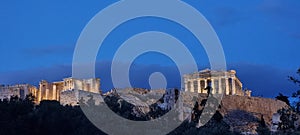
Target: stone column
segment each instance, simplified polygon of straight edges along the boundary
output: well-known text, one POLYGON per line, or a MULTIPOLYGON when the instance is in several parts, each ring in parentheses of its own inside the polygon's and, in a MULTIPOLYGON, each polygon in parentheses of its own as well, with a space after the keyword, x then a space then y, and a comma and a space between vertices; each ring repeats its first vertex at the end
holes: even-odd
POLYGON ((52 100, 56 100, 57 99, 56 96, 56 85, 53 85, 52 100))
POLYGON ((185 80, 184 84, 185 86, 184 85, 185 89, 186 93, 188 90, 188 81, 185 80))
POLYGON ((191 80, 190 83, 190 88, 191 88, 190 92, 194 92, 194 80, 191 80))
POLYGON ((212 87, 211 93, 213 94, 217 93, 215 92, 214 79, 211 79, 211 89, 212 87))
POLYGON ((70 90, 70 83, 68 79, 67 84, 67 90, 70 90))
POLYGON ((48 100, 49 93, 48 95, 49 92, 49 89, 45 89, 45 98, 44 99, 48 100))
POLYGON ((229 79, 227 78, 225 78, 226 88, 226 95, 229 95, 230 91, 229 93, 229 79))
POLYGON ((71 81, 69 79, 68 83, 68 87, 69 85, 68 89, 71 90, 71 81))
POLYGON ((42 89, 41 86, 38 92, 38 104, 42 99, 42 89))
POLYGON ((223 78, 220 77, 218 81, 219 81, 219 94, 222 94, 223 92, 222 84, 222 80, 221 79, 223 78))
POLYGON ((204 87, 202 91, 203 93, 207 93, 207 90, 206 89, 208 85, 207 83, 207 79, 204 79, 204 87))
POLYGON ((75 89, 75 80, 73 78, 71 81, 71 89, 75 89))
POLYGON ((202 93, 201 86, 201 81, 202 80, 198 79, 198 93, 202 93))
POLYGON ((232 95, 236 95, 236 89, 235 82, 235 78, 232 78, 232 95))
POLYGON ((60 92, 61 92, 63 88, 61 90, 59 86, 60 85, 56 86, 56 97, 59 102, 60 98, 60 92))

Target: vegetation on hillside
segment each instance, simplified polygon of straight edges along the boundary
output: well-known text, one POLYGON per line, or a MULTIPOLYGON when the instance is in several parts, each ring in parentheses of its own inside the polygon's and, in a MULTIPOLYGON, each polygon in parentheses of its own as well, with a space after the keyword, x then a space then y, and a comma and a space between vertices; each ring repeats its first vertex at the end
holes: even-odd
POLYGON ((102 132, 92 125, 82 112, 80 107, 65 106, 60 105, 60 103, 56 101, 42 101, 39 105, 35 106, 33 102, 33 98, 30 94, 26 99, 22 100, 17 97, 12 97, 9 102, 8 100, 0 101, 0 134, 3 135, 77 135, 84 134, 88 135, 105 134, 102 132))
MULTIPOLYGON (((300 90, 296 90, 290 97, 288 96, 286 96, 280 93, 279 94, 276 98, 277 99, 287 103, 290 107, 289 109, 285 109, 283 108, 277 111, 282 116, 280 117, 281 123, 280 121, 278 129, 279 131, 275 134, 284 134, 288 135, 293 134, 300 134, 300 128, 295 126, 295 121, 298 121, 300 118, 299 119, 300 113, 300 90), (295 99, 294 101, 290 101, 289 98, 291 97, 295 99)), ((300 86, 300 81, 297 77, 289 76, 289 81, 293 82, 295 85, 300 86)), ((297 71, 297 73, 300 77, 300 67, 297 71)))
MULTIPOLYGON (((25 99, 20 99, 17 97, 12 97, 10 101, 6 100, 0 102, 0 134, 3 135, 83 135, 81 134, 90 135, 101 135, 106 133, 101 131, 92 124, 87 118, 84 114, 79 106, 62 106, 59 102, 55 101, 43 101, 38 105, 33 105, 34 97, 30 95, 25 99)), ((238 134, 230 132, 229 127, 226 123, 222 121, 222 116, 218 111, 211 120, 204 126, 200 128, 196 128, 197 120, 193 119, 192 122, 185 121, 177 128, 169 134, 172 135, 192 134, 211 135, 218 135, 222 133, 223 135, 238 134)), ((123 107, 119 108, 118 102, 114 102, 117 100, 112 97, 105 99, 110 108, 119 115, 128 119, 137 120, 148 120, 150 115, 153 116, 160 116, 166 113, 166 111, 160 110, 151 110, 149 115, 147 115, 139 117, 132 115, 132 110, 133 106, 128 103, 124 101, 121 103, 123 107)), ((201 110, 194 108, 196 112, 201 114, 201 110)), ((194 106, 198 106, 198 102, 197 104, 194 106)))

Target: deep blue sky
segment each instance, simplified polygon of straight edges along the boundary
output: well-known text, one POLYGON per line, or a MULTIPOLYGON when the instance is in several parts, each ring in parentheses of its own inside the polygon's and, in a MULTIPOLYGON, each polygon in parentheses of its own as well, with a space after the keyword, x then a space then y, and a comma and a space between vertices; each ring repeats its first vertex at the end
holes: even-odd
MULTIPOLYGON (((229 69, 235 69, 240 79, 246 87, 253 90, 254 95, 262 95, 268 97, 274 97, 280 92, 290 95, 297 88, 287 80, 287 75, 294 75, 296 71, 300 66, 299 54, 300 46, 300 0, 254 0, 244 1, 228 0, 224 1, 210 0, 189 0, 184 2, 186 2, 200 11, 208 20, 214 28, 222 42, 229 69)), ((36 85, 42 78, 51 81, 59 80, 63 77, 67 77, 71 75, 71 67, 74 48, 77 40, 81 32, 90 19, 102 9, 113 2, 108 0, 91 0, 87 1, 81 0, 52 0, 44 1, 34 0, 20 1, 10 0, 0 2, 0 58, 1 62, 0 69, 0 84, 30 83, 36 85)), ((102 79, 102 88, 106 90, 112 87, 109 78, 109 67, 110 60, 113 56, 112 52, 125 40, 133 35, 144 31, 157 30, 168 33, 178 38, 187 45, 197 60, 200 69, 208 67, 208 62, 204 51, 194 37, 186 30, 178 25, 167 20, 156 18, 139 18, 125 23, 114 30, 107 38, 104 43, 103 51, 98 54, 97 63, 97 76, 102 79)), ((173 63, 165 56, 155 53, 147 53, 137 59, 131 69, 132 71, 133 85, 139 87, 148 87, 147 80, 152 72, 160 71, 164 73, 169 81, 168 87, 178 86, 179 78, 177 70, 173 63)))

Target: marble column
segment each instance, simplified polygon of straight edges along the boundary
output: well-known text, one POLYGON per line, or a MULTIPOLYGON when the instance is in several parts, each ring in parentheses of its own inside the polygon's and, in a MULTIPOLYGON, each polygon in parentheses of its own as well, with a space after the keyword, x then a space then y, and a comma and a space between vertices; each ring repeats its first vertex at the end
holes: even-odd
POLYGON ((45 89, 45 98, 44 99, 48 100, 49 90, 50 89, 45 89))
POLYGON ((206 89, 208 85, 207 83, 207 79, 202 80, 204 81, 204 88, 202 90, 203 93, 207 93, 207 89, 206 89))
POLYGON ((71 90, 71 83, 69 79, 68 84, 68 90, 71 90))
POLYGON ((40 87, 40 90, 38 92, 38 104, 42 99, 42 89, 40 87))
POLYGON ((213 94, 217 93, 215 92, 214 79, 211 79, 211 89, 212 87, 211 93, 213 94))
POLYGON ((229 79, 227 78, 225 78, 226 90, 226 95, 229 95, 230 91, 229 93, 229 79))
POLYGON ((190 80, 190 88, 191 88, 190 92, 194 92, 194 81, 192 80, 190 80))
POLYGON ((232 95, 236 95, 236 91, 235 78, 232 78, 232 95))
POLYGON ((185 87, 184 85, 185 89, 186 93, 188 90, 188 82, 186 80, 184 83, 185 87))
POLYGON ((61 91, 57 89, 56 96, 58 101, 60 101, 60 93, 61 91))
POLYGON ((202 93, 201 86, 201 80, 199 78, 197 82, 198 82, 198 93, 202 93))
POLYGON ((219 83, 219 92, 217 93, 222 94, 223 93, 222 82, 221 78, 222 80, 221 76, 218 81, 219 81, 218 85, 219 83))
POLYGON ((57 99, 56 96, 56 85, 53 85, 52 96, 52 100, 56 100, 57 99))

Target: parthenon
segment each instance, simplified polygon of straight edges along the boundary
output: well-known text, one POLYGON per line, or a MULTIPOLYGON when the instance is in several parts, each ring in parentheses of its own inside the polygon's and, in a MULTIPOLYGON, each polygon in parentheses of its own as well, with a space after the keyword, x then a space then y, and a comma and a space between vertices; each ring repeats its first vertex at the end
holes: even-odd
POLYGON ((201 71, 190 74, 184 75, 184 83, 185 91, 191 92, 202 93, 207 93, 207 89, 206 89, 209 85, 212 89, 210 94, 219 94, 232 95, 247 96, 251 96, 251 91, 249 90, 243 90, 241 81, 237 78, 235 70, 223 71, 214 71, 207 69, 201 71))

